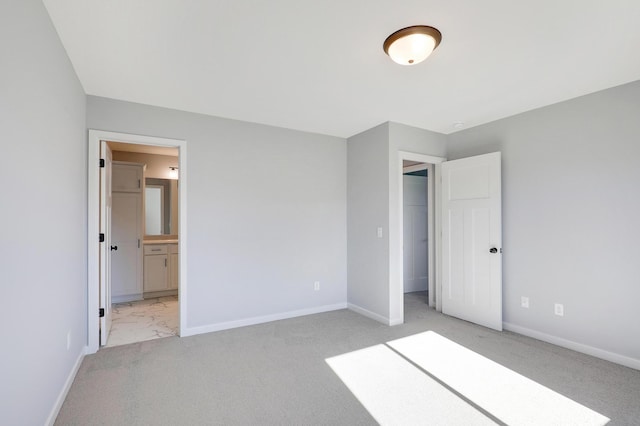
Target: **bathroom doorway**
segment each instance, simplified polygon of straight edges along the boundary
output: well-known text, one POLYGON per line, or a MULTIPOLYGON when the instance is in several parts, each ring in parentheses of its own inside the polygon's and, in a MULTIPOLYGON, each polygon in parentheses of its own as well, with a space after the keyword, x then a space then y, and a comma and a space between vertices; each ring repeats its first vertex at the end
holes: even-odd
POLYGON ((111 326, 108 336, 104 336, 104 346, 110 347, 178 335, 179 239, 178 223, 179 219, 179 152, 177 148, 102 141, 108 145, 112 160, 111 175, 114 183, 112 197, 110 248, 111 284, 111 326), (122 250, 122 245, 129 241, 129 250, 122 250))
POLYGON ((112 346, 180 334, 186 323, 186 204, 186 141, 89 130, 89 162, 103 167, 89 168, 89 192, 88 201, 89 235, 100 235, 98 244, 89 236, 88 322, 89 336, 89 353, 96 352, 100 346, 112 346), (111 169, 111 196, 105 193, 105 169, 111 169), (111 223, 107 222, 106 208, 110 203, 111 223), (147 181, 151 189, 147 206, 146 187, 147 181))

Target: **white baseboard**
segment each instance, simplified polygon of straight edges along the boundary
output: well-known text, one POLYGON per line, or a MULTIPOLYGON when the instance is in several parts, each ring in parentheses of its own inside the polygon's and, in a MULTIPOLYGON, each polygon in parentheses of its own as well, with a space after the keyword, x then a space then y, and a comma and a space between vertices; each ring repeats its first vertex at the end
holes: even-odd
POLYGON ((411 286, 403 287, 403 293, 408 293, 417 292, 428 291, 428 286, 426 285, 415 285, 411 286))
POLYGON ((127 302, 138 301, 143 300, 143 294, 130 294, 132 295, 112 296, 112 304, 115 303, 122 303, 127 302))
POLYGON ((635 369, 640 370, 640 360, 587 345, 537 331, 506 322, 503 323, 503 329, 510 331, 562 347, 586 354, 628 367, 635 369))
POLYGON ((168 290, 149 292, 144 292, 143 295, 143 299, 156 298, 161 297, 178 295, 178 290, 176 289, 171 289, 173 290, 168 290))
POLYGON ((394 326, 404 324, 404 320, 400 318, 396 318, 398 319, 391 319, 388 321, 388 325, 390 326, 394 326))
POLYGON ((305 309, 280 313, 275 314, 232 321, 202 326, 185 328, 179 336, 183 337, 212 332, 253 325, 274 321, 315 314, 348 308, 346 303, 337 303, 339 304, 327 305, 305 309))
POLYGON ((371 311, 354 304, 348 302, 348 309, 386 325, 398 325, 396 324, 392 324, 392 321, 390 319, 371 311))
POLYGON ((82 349, 75 363, 66 380, 64 385, 59 394, 47 420, 46 419, 45 425, 54 425, 55 421, 68 393, 78 371, 83 360, 85 356, 88 352, 88 349, 85 345, 82 349))

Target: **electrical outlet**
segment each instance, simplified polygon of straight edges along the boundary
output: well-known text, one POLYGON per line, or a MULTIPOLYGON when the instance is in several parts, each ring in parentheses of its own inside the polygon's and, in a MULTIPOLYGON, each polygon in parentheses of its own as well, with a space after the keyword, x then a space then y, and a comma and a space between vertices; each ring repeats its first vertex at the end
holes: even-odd
POLYGON ((383 229, 382 227, 378 227, 377 230, 377 238, 383 238, 383 229))
POLYGON ((314 284, 314 289, 315 291, 319 291, 320 289, 320 283, 319 281, 315 281, 314 284))
POLYGON ((554 311, 555 315, 559 316, 563 316, 564 314, 564 309, 563 304, 557 303, 554 306, 554 311))
POLYGON ((67 336, 67 350, 69 350, 71 345, 71 331, 68 331, 67 336))
POLYGON ((524 308, 529 308, 529 297, 523 296, 521 298, 521 307, 524 308))

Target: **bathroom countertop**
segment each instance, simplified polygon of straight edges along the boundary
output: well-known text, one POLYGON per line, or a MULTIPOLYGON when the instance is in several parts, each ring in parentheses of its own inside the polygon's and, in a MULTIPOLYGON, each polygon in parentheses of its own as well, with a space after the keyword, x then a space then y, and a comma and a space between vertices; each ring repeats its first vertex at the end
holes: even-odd
POLYGON ((152 244, 174 244, 178 243, 178 240, 176 239, 165 239, 161 240, 145 240, 144 239, 143 244, 147 245, 152 244))

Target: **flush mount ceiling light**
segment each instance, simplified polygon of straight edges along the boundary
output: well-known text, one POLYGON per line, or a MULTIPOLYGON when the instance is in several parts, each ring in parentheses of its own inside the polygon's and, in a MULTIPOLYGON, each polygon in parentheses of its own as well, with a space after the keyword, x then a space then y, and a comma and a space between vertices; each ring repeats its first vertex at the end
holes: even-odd
POLYGON ((425 60, 439 44, 442 38, 440 31, 435 28, 428 26, 418 25, 404 28, 393 33, 386 39, 383 45, 385 53, 389 55, 394 62, 403 65, 415 65, 425 60))

